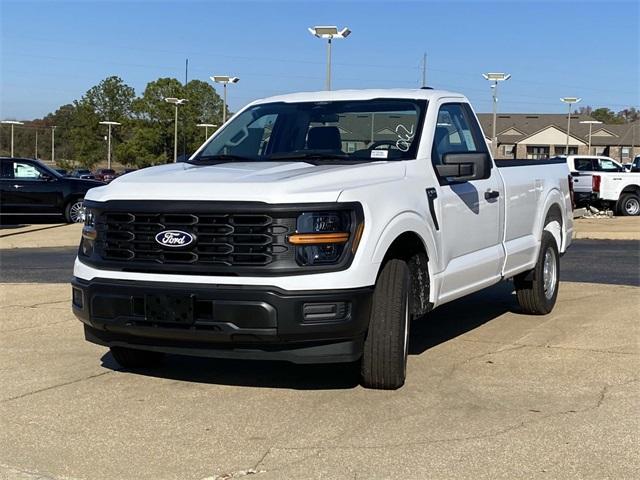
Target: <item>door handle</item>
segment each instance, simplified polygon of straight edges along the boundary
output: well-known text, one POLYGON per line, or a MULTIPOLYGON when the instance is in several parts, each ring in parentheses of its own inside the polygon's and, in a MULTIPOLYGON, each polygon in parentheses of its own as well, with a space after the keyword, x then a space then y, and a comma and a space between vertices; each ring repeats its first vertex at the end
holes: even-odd
POLYGON ((20 188, 24 187, 23 186, 23 185, 14 184, 13 187, 17 189, 20 188))
POLYGON ((484 195, 486 200, 494 199, 499 197, 500 193, 499 191, 493 190, 487 190, 484 195))

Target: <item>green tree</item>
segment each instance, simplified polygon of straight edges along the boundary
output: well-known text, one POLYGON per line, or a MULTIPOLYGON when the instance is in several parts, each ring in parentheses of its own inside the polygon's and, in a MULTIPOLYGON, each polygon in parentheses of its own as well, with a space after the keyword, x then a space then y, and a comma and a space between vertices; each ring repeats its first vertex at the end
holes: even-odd
POLYGON ((606 124, 619 124, 624 123, 624 120, 617 116, 613 111, 608 108, 601 107, 603 108, 598 108, 592 111, 591 115, 593 118, 606 124))

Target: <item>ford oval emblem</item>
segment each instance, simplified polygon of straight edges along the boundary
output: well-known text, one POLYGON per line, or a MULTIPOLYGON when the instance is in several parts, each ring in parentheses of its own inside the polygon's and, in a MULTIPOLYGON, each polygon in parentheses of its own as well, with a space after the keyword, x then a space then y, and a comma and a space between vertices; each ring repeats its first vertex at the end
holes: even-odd
POLYGON ((158 233, 155 237, 156 242, 163 246, 174 248, 185 247, 189 245, 194 242, 195 238, 192 234, 179 230, 166 230, 158 233))

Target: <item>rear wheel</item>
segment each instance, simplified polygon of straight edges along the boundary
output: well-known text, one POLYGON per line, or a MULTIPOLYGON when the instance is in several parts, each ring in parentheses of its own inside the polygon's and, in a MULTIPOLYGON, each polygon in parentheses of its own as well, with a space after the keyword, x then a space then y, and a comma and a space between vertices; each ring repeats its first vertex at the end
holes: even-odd
POLYGON ((67 223, 80 223, 84 221, 84 213, 83 198, 74 199, 67 203, 64 213, 65 219, 67 223))
POLYGON ((133 349, 124 347, 110 347, 110 351, 115 360, 123 367, 131 369, 156 366, 162 363, 165 354, 159 352, 133 349))
POLYGON ((519 304, 523 311, 528 314, 543 315, 551 312, 556 302, 559 284, 559 255, 555 237, 547 230, 543 231, 540 251, 538 260, 533 270, 520 274, 514 278, 516 293, 519 304))
POLYGON ((373 297, 369 328, 365 342, 361 365, 361 377, 363 386, 378 389, 397 389, 405 383, 409 339, 410 313, 410 269, 403 260, 393 259, 386 263, 377 281, 373 297))
POLYGON ((621 215, 626 216, 636 216, 640 215, 640 196, 634 193, 629 193, 627 194, 623 194, 620 200, 619 205, 619 211, 621 215))

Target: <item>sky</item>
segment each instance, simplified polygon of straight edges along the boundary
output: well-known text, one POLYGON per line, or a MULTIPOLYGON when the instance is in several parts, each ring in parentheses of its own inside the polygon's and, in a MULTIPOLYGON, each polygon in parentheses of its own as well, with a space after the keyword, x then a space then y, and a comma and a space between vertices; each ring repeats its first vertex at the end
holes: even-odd
POLYGON ((346 39, 333 41, 333 88, 419 88, 423 52, 427 55, 427 85, 465 93, 479 113, 492 110, 489 83, 482 78, 482 72, 509 72, 513 77, 499 86, 499 112, 565 112, 560 96, 582 96, 581 105, 604 106, 617 110, 640 105, 640 1, 628 1, 412 1, 343 1, 339 2, 211 1, 18 1, 0 0, 0 118, 27 120, 40 117, 77 98, 107 76, 118 75, 140 95, 149 81, 168 76, 185 79, 185 58, 189 58, 189 79, 207 80, 211 74, 239 76, 240 82, 228 88, 230 109, 236 110, 254 99, 284 93, 324 89, 327 44, 306 31, 312 25, 348 26, 354 32, 346 39))

